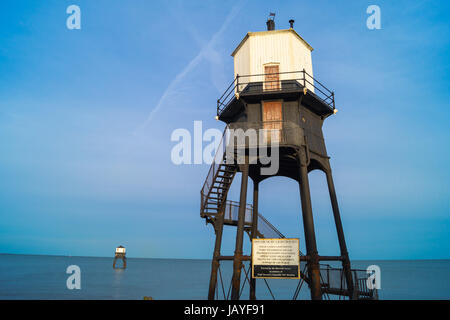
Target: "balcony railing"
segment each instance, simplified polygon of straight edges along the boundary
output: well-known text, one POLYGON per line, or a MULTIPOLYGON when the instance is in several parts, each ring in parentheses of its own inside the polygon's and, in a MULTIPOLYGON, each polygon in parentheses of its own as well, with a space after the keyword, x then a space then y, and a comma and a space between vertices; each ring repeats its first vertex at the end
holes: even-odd
POLYGON ((288 121, 264 121, 260 122, 237 122, 231 123, 226 127, 230 130, 230 136, 228 139, 228 145, 238 149, 245 148, 255 148, 265 146, 269 147, 277 145, 282 146, 296 146, 298 147, 304 145, 304 134, 303 129, 296 123, 288 121), (235 139, 232 142, 231 139, 235 139))
MULTIPOLYGON (((346 281, 344 270, 341 268, 332 267, 326 264, 320 264, 320 273, 322 286, 326 289, 327 292, 334 292, 336 293, 342 290, 347 292, 348 288, 346 281)), ((378 294, 377 289, 372 289, 368 288, 367 283, 368 275, 366 270, 352 269, 351 271, 353 282, 355 298, 360 299, 378 299, 378 294)))
MULTIPOLYGON (((284 235, 278 230, 266 219, 259 213, 257 225, 258 229, 258 237, 269 238, 284 238, 284 235)), ((224 219, 226 223, 237 223, 238 219, 239 208, 240 206, 239 202, 227 200, 224 212, 224 219)), ((252 224, 253 206, 247 203, 245 213, 245 218, 244 222, 246 226, 251 226, 252 224)))
POLYGON ((306 88, 311 91, 324 103, 333 111, 335 108, 334 92, 330 90, 304 70, 298 71, 260 74, 250 75, 237 75, 222 95, 217 101, 217 115, 221 114, 235 97, 237 95, 244 93, 267 93, 281 91, 298 90, 300 84, 301 88, 306 88))

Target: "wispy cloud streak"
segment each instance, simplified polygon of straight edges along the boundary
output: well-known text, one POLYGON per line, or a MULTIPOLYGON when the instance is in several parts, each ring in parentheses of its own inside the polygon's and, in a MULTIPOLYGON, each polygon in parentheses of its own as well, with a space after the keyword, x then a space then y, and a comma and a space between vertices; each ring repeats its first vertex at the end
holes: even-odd
POLYGON ((135 130, 135 134, 140 131, 145 129, 150 123, 160 109, 164 104, 169 96, 173 93, 175 88, 179 85, 184 77, 188 74, 205 58, 208 60, 212 60, 208 55, 213 53, 217 54, 213 48, 224 32, 239 12, 242 6, 243 2, 240 2, 232 8, 230 12, 227 16, 224 22, 220 28, 211 38, 209 42, 202 47, 197 55, 189 62, 185 68, 178 73, 170 83, 160 98, 157 104, 150 113, 144 123, 135 130))

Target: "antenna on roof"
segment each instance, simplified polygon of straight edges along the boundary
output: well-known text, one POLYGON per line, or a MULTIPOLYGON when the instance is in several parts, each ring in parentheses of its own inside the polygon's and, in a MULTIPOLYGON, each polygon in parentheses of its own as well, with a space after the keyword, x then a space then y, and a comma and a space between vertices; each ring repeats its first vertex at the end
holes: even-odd
POLYGON ((290 21, 289 19, 290 28, 293 29, 295 20, 291 19, 290 21))
POLYGON ((270 31, 275 30, 275 20, 274 22, 275 17, 275 13, 270 12, 269 15, 269 17, 266 23, 267 27, 267 30, 270 31))

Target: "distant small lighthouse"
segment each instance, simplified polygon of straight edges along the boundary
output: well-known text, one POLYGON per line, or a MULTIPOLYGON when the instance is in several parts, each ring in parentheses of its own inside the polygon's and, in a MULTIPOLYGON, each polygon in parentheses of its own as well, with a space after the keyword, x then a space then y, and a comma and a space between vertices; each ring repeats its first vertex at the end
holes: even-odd
POLYGON ((113 264, 113 268, 116 269, 116 263, 117 259, 122 259, 123 263, 122 269, 125 269, 126 267, 126 251, 125 247, 124 247, 120 245, 120 246, 117 247, 115 251, 115 255, 113 264))

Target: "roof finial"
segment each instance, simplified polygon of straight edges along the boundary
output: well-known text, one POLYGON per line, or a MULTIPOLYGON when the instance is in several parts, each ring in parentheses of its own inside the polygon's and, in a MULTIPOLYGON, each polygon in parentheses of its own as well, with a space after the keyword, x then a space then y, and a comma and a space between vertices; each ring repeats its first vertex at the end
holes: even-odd
POLYGON ((291 30, 292 28, 293 30, 295 20, 294 19, 290 19, 289 22, 291 30))
POLYGON ((274 22, 275 17, 275 13, 270 12, 269 15, 269 17, 266 23, 267 27, 267 30, 270 31, 275 30, 275 20, 274 22))

